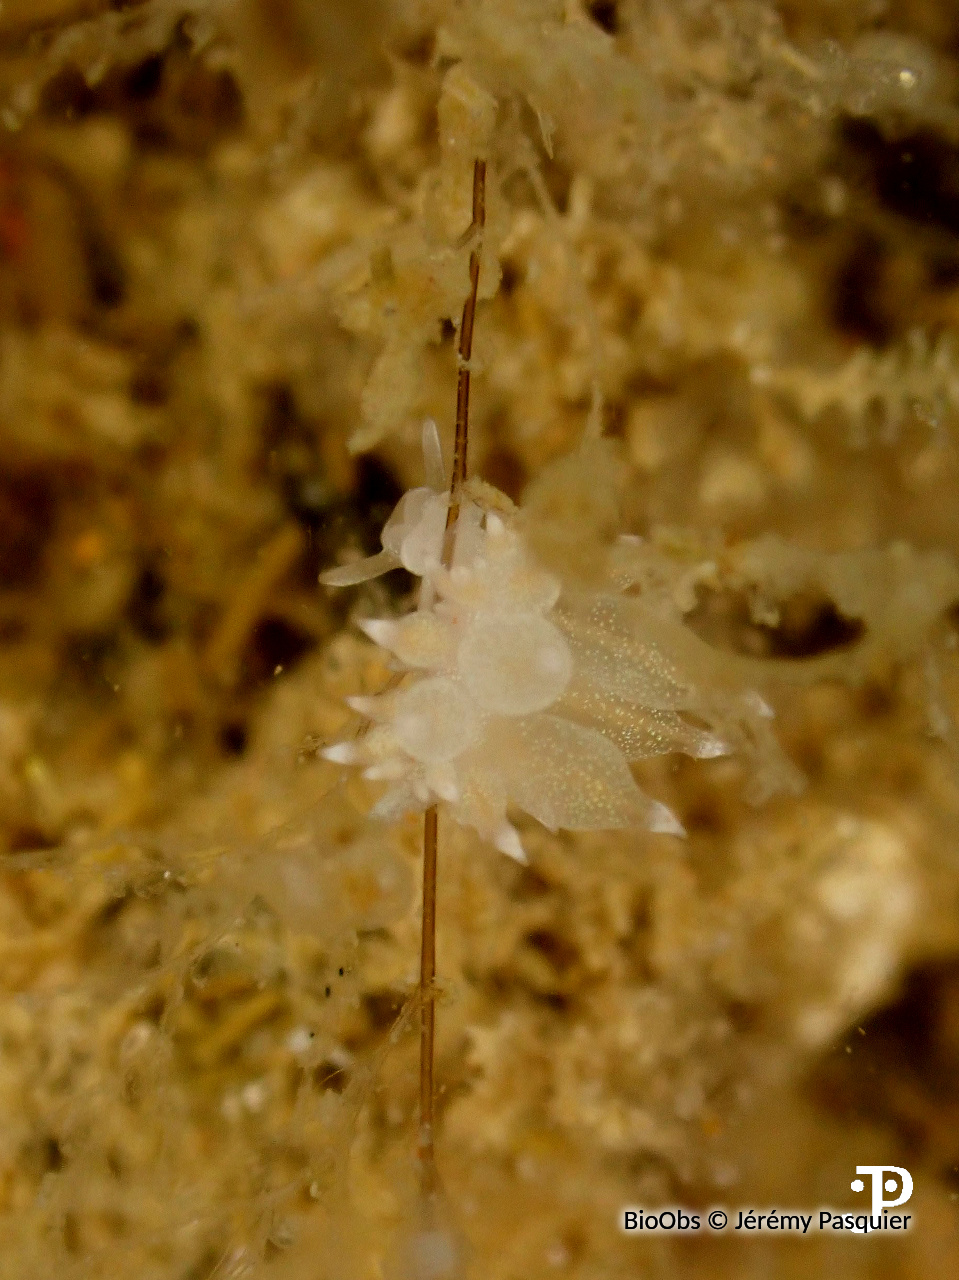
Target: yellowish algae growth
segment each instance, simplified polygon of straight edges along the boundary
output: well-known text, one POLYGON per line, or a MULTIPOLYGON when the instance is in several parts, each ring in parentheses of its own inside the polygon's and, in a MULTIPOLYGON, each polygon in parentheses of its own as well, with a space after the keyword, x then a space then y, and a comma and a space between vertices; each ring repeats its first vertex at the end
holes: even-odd
POLYGON ((471 828, 440 817, 437 1152, 454 1274, 485 1280, 830 1276, 903 1280, 956 1272, 959 1074, 959 667, 957 663, 959 418, 959 114, 954 13, 946 0, 644 0, 362 0, 5 0, 0 28, 0 1276, 172 1280, 410 1280, 445 1262, 417 1233, 415 1138, 420 817, 371 818, 383 789, 320 753, 363 732, 347 700, 382 694, 396 673, 356 624, 406 615, 411 581, 398 572, 334 594, 317 574, 370 556, 401 493, 424 483, 418 443, 428 415, 451 449, 458 321, 467 287, 472 162, 487 159, 487 216, 474 351, 470 466, 480 503, 520 522, 531 557, 572 598, 613 588, 662 619, 657 642, 698 691, 680 707, 688 741, 733 734, 726 756, 636 753, 634 783, 680 819, 687 838, 639 829, 555 833, 511 811, 529 865, 508 861, 471 828), (908 1236, 624 1236, 623 1206, 853 1207, 856 1164, 906 1166, 916 1181, 908 1236), (752 717, 729 717, 730 690, 753 692, 752 717))

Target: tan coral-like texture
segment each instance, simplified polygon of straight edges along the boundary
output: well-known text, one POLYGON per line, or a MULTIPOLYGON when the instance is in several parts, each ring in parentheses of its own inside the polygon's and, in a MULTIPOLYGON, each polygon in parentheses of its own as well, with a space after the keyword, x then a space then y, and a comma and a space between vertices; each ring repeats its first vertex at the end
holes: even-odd
MULTIPOLYGON (((0 1279, 177 1280, 580 1280, 851 1277, 909 1280, 958 1270, 959 1070, 959 444, 958 28, 949 0, 125 0, 6 0, 0 11, 0 1279), (345 767, 333 744, 364 741, 364 712, 400 697, 397 664, 429 641, 456 647, 413 669, 464 680, 507 730, 488 768, 513 768, 508 820, 528 863, 503 858, 484 837, 506 832, 440 812, 436 1144, 442 1192, 426 1230, 416 1187, 420 814, 375 815, 385 781, 345 767), (517 615, 501 575, 464 652, 458 622, 407 636, 422 569, 363 575, 404 492, 444 486, 420 459, 423 420, 433 418, 450 459, 457 377, 456 336, 476 248, 482 256, 473 350, 468 500, 522 547, 519 600, 546 582, 552 595, 517 615), (554 662, 536 706, 588 723, 616 755, 622 794, 643 796, 682 825, 575 823, 584 763, 518 747, 510 710, 533 695, 521 648, 554 662), (909 1233, 735 1232, 739 1210, 865 1211, 856 1165, 902 1166, 914 1179, 909 1233), (623 1232, 625 1207, 728 1210, 728 1232, 623 1232), (470 204, 474 160, 487 161, 486 225, 479 245, 470 204)), ((436 775, 426 795, 453 807, 459 778, 436 775)))

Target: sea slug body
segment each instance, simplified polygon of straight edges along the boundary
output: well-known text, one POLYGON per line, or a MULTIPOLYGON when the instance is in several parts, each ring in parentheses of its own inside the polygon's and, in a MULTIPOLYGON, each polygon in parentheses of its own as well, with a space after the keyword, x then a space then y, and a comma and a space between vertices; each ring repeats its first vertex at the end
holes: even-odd
MULTIPOLYGON (((418 608, 407 616, 360 623, 371 640, 389 651, 403 678, 380 696, 351 699, 352 707, 372 723, 365 733, 325 749, 328 760, 361 766, 366 777, 389 784, 373 812, 387 819, 443 801, 451 815, 513 858, 526 861, 519 835, 507 816, 509 806, 527 813, 554 831, 639 827, 658 833, 685 834, 673 812, 640 791, 628 761, 677 750, 700 759, 725 754, 733 748, 710 722, 721 718, 687 672, 669 657, 670 626, 701 645, 686 629, 654 616, 641 599, 608 592, 566 590, 559 577, 538 564, 524 537, 521 512, 489 486, 463 492, 460 503, 452 568, 442 567, 442 548, 450 498, 439 489, 442 475, 433 423, 423 429, 427 468, 436 485, 406 492, 383 530, 383 551, 363 562, 330 571, 320 579, 329 585, 357 583, 401 565, 421 580, 418 608)), ((755 719, 761 715, 747 693, 736 697, 739 714, 755 719)))

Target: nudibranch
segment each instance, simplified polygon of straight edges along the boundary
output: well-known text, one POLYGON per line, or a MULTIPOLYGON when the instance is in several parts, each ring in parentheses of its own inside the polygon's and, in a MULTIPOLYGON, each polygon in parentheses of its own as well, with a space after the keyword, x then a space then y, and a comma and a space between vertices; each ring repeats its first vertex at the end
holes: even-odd
POLYGON ((327 571, 320 581, 335 586, 359 583, 401 565, 420 580, 418 607, 404 617, 360 622, 367 636, 389 652, 403 677, 380 695, 350 699, 350 705, 371 723, 366 732, 322 752, 332 762, 361 766, 367 778, 388 784, 373 813, 388 820, 441 802, 452 816, 514 859, 526 861, 521 839, 508 817, 509 808, 525 812, 550 829, 586 830, 637 827, 660 833, 685 834, 674 813, 644 794, 631 774, 628 761, 674 751, 700 758, 724 755, 738 746, 714 726, 734 727, 733 702, 740 717, 755 721, 771 714, 755 694, 728 693, 722 707, 689 675, 697 663, 671 658, 673 630, 683 633, 681 649, 708 649, 686 628, 658 617, 640 597, 569 587, 535 560, 523 531, 522 511, 489 485, 467 485, 461 493, 451 567, 444 567, 442 552, 449 504, 435 424, 424 426, 427 485, 405 493, 382 531, 383 551, 361 562, 327 571))

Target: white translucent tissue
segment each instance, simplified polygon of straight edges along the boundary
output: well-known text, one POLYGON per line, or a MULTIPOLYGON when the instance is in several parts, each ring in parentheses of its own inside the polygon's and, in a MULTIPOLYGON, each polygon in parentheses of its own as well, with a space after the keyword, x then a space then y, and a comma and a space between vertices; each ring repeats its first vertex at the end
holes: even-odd
MULTIPOLYGON (((527 813, 551 829, 583 830, 634 827, 681 836, 683 829, 671 811, 639 790, 628 761, 677 750, 704 759, 732 749, 724 731, 731 704, 748 720, 757 721, 746 692, 725 690, 722 709, 698 685, 702 645, 686 628, 653 615, 642 600, 609 592, 568 593, 559 578, 537 564, 522 533, 522 514, 486 486, 481 503, 465 495, 459 510, 453 568, 441 565, 449 496, 424 487, 406 493, 383 530, 383 553, 348 569, 351 583, 401 565, 422 580, 419 608, 405 617, 361 623, 372 640, 389 651, 405 675, 399 683, 377 697, 351 700, 372 725, 354 739, 326 749, 330 761, 361 766, 368 777, 389 784, 374 811, 387 819, 443 801, 451 815, 518 860, 525 860, 521 842, 507 815, 510 808, 527 813)), ((334 586, 344 581, 345 570, 334 570, 322 579, 334 586)))

